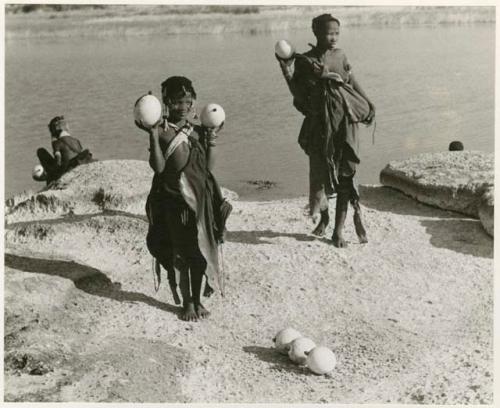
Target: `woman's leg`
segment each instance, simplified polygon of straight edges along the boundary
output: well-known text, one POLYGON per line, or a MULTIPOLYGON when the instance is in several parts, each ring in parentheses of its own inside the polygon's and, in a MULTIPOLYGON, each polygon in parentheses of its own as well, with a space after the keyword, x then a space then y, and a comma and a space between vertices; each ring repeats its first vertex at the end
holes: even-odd
POLYGON ((361 210, 359 203, 359 196, 354 186, 353 176, 340 176, 337 188, 338 193, 337 198, 335 224, 334 232, 332 238, 334 245, 340 248, 348 246, 343 238, 342 233, 348 209, 348 204, 350 201, 354 211, 353 219, 356 233, 361 244, 362 243, 368 243, 366 231, 363 224, 361 210))
POLYGON ((350 198, 350 190, 347 178, 341 176, 339 179, 339 183, 337 187, 336 210, 334 231, 332 236, 332 240, 335 247, 342 248, 347 247, 347 243, 343 237, 343 230, 347 214, 348 206, 350 198))
POLYGON ((353 207, 354 211, 353 219, 355 227, 355 230, 358 237, 360 243, 368 243, 367 234, 363 224, 362 219, 361 209, 359 204, 359 200, 352 200, 351 203, 353 207))
POLYGON ((327 178, 327 169, 323 157, 318 152, 310 152, 309 157, 309 198, 310 214, 314 217, 320 214, 320 218, 318 224, 315 228, 312 233, 318 236, 323 236, 329 223, 329 219, 328 200, 325 193, 324 183, 327 178))

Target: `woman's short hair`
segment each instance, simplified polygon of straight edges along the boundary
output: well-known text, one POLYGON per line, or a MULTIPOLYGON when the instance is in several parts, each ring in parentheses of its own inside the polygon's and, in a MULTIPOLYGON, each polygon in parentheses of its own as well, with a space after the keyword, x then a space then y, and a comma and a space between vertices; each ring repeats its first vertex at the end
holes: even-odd
POLYGON ((332 22, 336 22, 340 27, 340 21, 336 18, 334 17, 330 14, 322 14, 322 15, 315 17, 312 21, 312 30, 314 34, 316 37, 321 34, 322 34, 327 23, 332 22))

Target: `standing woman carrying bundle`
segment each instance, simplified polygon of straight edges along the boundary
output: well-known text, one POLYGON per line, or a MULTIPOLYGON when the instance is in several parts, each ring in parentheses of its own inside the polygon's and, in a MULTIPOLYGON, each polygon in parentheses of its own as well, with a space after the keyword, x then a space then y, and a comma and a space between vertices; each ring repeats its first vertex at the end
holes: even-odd
POLYGON ((332 240, 335 247, 343 247, 347 245, 343 237, 343 231, 349 201, 354 209, 354 224, 360 242, 367 242, 366 232, 362 222, 358 191, 354 179, 359 158, 358 123, 371 124, 375 115, 375 108, 364 92, 352 73, 351 66, 344 52, 337 47, 340 30, 340 21, 329 14, 324 14, 312 19, 312 29, 316 39, 316 45, 309 51, 303 54, 295 54, 287 60, 276 55, 293 96, 294 106, 305 116, 299 135, 299 144, 309 157, 309 196, 310 214, 314 217, 320 214, 320 220, 312 234, 323 236, 329 221, 328 198, 337 192, 335 224, 332 240), (295 67, 293 71, 293 60, 295 67))

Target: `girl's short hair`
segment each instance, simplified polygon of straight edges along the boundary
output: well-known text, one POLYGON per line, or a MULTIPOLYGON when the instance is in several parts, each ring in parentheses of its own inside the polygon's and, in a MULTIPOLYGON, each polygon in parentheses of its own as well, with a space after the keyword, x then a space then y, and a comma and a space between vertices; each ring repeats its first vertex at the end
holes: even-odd
POLYGON ((312 21, 312 30, 314 34, 316 37, 322 33, 324 29, 324 28, 328 22, 336 22, 340 27, 340 21, 336 18, 334 17, 330 14, 322 14, 322 15, 315 17, 312 21))
POLYGON ((161 84, 162 96, 163 102, 166 103, 170 100, 177 98, 181 98, 189 92, 194 99, 196 99, 196 93, 193 86, 191 81, 187 78, 182 76, 173 76, 168 78, 161 84))

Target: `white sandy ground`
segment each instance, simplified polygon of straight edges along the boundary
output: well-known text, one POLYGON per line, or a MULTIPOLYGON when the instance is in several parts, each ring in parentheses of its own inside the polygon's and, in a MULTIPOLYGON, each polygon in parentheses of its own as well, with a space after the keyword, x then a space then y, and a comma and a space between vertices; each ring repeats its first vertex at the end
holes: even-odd
POLYGON ((124 213, 78 215, 53 220, 33 220, 5 225, 5 401, 171 402, 388 403, 493 404, 493 240, 485 233, 479 221, 420 204, 391 189, 378 186, 364 186, 361 191, 369 244, 358 245, 350 218, 345 232, 350 244, 346 250, 335 249, 327 239, 319 239, 307 234, 313 227, 305 212, 306 199, 265 202, 233 201, 234 211, 230 218, 224 252, 227 297, 214 296, 203 303, 213 314, 203 322, 187 323, 180 320, 165 279, 158 293, 154 291, 150 257, 145 246, 146 223, 143 218, 124 213), (335 352, 339 363, 331 376, 315 376, 307 368, 296 366, 273 349, 272 339, 277 331, 289 325, 335 352))

